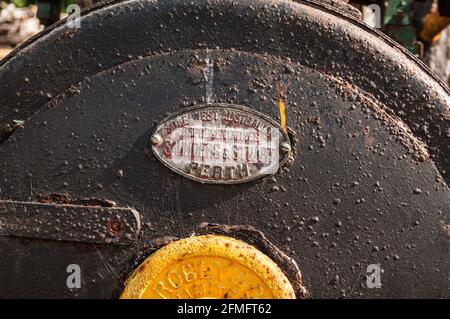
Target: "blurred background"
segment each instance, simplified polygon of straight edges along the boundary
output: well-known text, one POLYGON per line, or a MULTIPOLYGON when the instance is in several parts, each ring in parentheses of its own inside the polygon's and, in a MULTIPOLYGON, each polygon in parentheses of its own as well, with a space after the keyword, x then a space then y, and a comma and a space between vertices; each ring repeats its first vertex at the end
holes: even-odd
MULTIPOLYGON (((450 85, 450 0, 315 0, 327 2, 331 5, 335 2, 345 2, 358 9, 361 14, 360 18, 369 25, 378 28, 401 44, 424 62, 442 79, 450 85)), ((66 16, 68 5, 75 4, 83 9, 99 1, 95 0, 0 0, 0 60, 4 57, 22 42, 66 16)))

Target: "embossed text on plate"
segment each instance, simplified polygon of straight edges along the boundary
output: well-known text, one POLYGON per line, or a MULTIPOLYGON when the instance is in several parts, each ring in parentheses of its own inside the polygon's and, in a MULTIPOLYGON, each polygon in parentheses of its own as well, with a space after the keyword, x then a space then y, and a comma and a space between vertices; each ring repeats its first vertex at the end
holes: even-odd
POLYGON ((278 123, 265 115, 246 107, 227 104, 211 104, 188 109, 169 117, 159 124, 150 139, 155 156, 166 166, 172 170, 186 177, 203 183, 222 184, 233 184, 246 182, 264 176, 276 173, 280 165, 286 161, 289 155, 285 147, 280 148, 281 144, 289 143, 289 138, 278 123))

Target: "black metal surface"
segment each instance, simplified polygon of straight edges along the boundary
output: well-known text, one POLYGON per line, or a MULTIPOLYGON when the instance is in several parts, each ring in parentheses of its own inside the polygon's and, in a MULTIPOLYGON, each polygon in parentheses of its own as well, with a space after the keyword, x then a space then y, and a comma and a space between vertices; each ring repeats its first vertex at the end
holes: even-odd
POLYGON ((129 208, 95 207, 72 205, 47 204, 31 202, 0 201, 0 236, 10 236, 39 239, 47 239, 61 241, 70 241, 88 243, 98 243, 126 245, 132 244, 138 237, 140 229, 140 221, 138 212, 129 208))
POLYGON ((4 124, 31 116, 0 145, 0 198, 27 202, 53 192, 70 194, 74 198, 94 197, 112 200, 122 207, 133 207, 140 212, 143 226, 139 240, 131 246, 90 245, 1 237, 0 282, 0 296, 83 297, 118 297, 125 278, 136 265, 167 238, 186 237, 199 230, 202 223, 252 226, 297 263, 303 275, 303 282, 311 297, 344 297, 357 298, 380 297, 449 297, 450 197, 448 188, 441 174, 448 172, 448 92, 440 82, 403 50, 353 19, 314 4, 285 1, 135 1, 100 5, 83 16, 81 30, 70 30, 62 23, 29 43, 0 65, 0 115, 4 124), (240 104, 277 119, 279 115, 278 103, 281 95, 287 104, 287 124, 294 132, 295 160, 274 176, 240 185, 203 185, 171 172, 156 159, 148 147, 148 137, 162 119, 184 108, 206 103, 206 97, 205 60, 213 64, 212 99, 214 103, 240 104), (83 273, 82 289, 69 290, 65 285, 65 266, 79 263, 83 273), (384 269, 381 289, 370 289, 365 286, 366 266, 377 263, 384 269), (50 80, 43 87, 39 77, 50 80), (48 52, 58 52, 54 59, 48 52))
POLYGON ((439 14, 442 16, 450 17, 450 3, 447 1, 443 0, 439 0, 438 2, 438 6, 439 14))
POLYGON ((81 29, 72 29, 62 21, 28 42, 0 63, 0 127, 6 127, 16 120, 24 120, 51 99, 87 76, 142 56, 165 52, 202 47, 230 49, 237 48, 242 51, 264 53, 290 58, 306 66, 347 81, 361 88, 378 99, 409 125, 415 134, 426 142, 438 167, 448 182, 450 174, 447 170, 449 165, 448 120, 448 88, 421 63, 402 47, 380 33, 341 11, 335 11, 331 5, 312 0, 300 1, 255 2, 248 0, 236 2, 215 0, 209 3, 199 0, 193 2, 153 0, 149 2, 103 2, 84 12, 81 29), (221 14, 229 15, 228 19, 219 19, 221 14), (185 36, 186 29, 190 31, 189 38, 185 36), (334 17, 331 22, 329 13, 334 17))

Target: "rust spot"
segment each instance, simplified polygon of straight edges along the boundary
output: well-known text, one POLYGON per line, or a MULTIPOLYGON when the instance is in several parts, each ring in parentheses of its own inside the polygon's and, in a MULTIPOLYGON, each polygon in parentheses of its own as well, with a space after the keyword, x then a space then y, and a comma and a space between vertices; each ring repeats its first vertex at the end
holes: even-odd
POLYGON ((138 272, 141 272, 145 270, 145 264, 144 264, 138 268, 138 272))
POLYGON ((74 37, 76 32, 76 30, 74 29, 70 29, 62 34, 58 37, 56 38, 56 42, 60 43, 61 42, 65 41, 66 39, 70 39, 74 37))
POLYGON ((110 220, 108 223, 108 229, 113 235, 117 235, 121 233, 123 229, 123 225, 121 221, 117 220, 110 220))

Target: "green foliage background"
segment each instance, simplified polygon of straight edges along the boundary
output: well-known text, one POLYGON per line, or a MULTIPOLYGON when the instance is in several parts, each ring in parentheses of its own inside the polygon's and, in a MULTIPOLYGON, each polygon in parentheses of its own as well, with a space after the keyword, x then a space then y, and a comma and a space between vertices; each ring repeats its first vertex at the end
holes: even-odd
MULTIPOLYGON (((34 0, 0 0, 2 2, 10 3, 14 3, 17 7, 25 7, 36 3, 38 1, 34 0)), ((65 11, 65 9, 69 4, 73 4, 77 1, 73 0, 63 0, 62 3, 62 10, 65 11)))
POLYGON ((2 2, 10 3, 14 3, 17 7, 24 7, 29 5, 35 3, 35 0, 2 0, 2 2))

